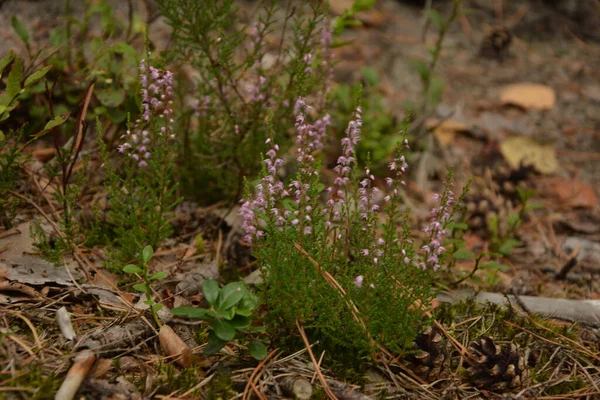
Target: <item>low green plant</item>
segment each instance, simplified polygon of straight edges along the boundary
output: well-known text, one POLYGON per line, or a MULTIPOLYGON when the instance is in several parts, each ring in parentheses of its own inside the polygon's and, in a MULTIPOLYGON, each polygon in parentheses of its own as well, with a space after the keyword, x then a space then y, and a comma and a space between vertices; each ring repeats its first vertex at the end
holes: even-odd
MULTIPOLYGON (((197 320, 208 321, 210 328, 207 345, 204 349, 204 353, 210 355, 220 350, 229 342, 237 337, 241 337, 251 329, 251 318, 256 311, 258 304, 258 298, 240 282, 232 282, 221 288, 216 280, 207 280, 202 285, 203 294, 210 307, 206 308, 192 307, 178 307, 171 310, 174 315, 181 317, 197 320)), ((266 347, 262 341, 253 341, 248 344, 248 351, 255 359, 260 360, 264 359, 268 353, 266 347)))
POLYGON ((444 90, 445 84, 443 78, 436 74, 436 69, 443 49, 445 37, 450 28, 456 19, 464 12, 461 8, 462 0, 453 0, 452 8, 448 16, 443 16, 438 10, 432 9, 426 10, 426 16, 429 22, 433 24, 438 32, 437 40, 433 46, 428 49, 429 54, 428 58, 424 59, 414 58, 412 62, 414 68, 418 74, 421 82, 422 92, 420 103, 414 107, 410 107, 417 115, 422 125, 434 106, 439 103, 444 90))
MULTIPOLYGON (((294 100, 301 94, 314 93, 318 98, 317 109, 326 104, 326 93, 332 70, 331 46, 333 39, 330 26, 325 18, 326 2, 322 0, 290 4, 284 11, 282 24, 276 24, 279 1, 265 1, 257 13, 257 18, 248 23, 241 22, 234 0, 159 0, 160 9, 166 20, 173 28, 172 47, 167 53, 170 60, 192 66, 197 75, 191 86, 189 77, 182 76, 177 90, 182 101, 178 108, 179 135, 182 146, 180 174, 183 192, 189 197, 208 203, 224 199, 239 199, 243 193, 244 177, 254 178, 260 172, 261 164, 257 156, 267 136, 266 120, 269 109, 273 116, 277 139, 281 146, 287 148, 292 145, 289 128, 292 124, 294 100), (275 38, 278 44, 274 47, 268 44, 268 38, 275 38), (182 100, 191 96, 195 101, 191 104, 182 100)), ((321 122, 325 126, 330 123, 327 117, 321 122)))
POLYGON ((408 225, 410 210, 400 210, 402 199, 399 189, 404 183, 402 176, 408 168, 404 155, 398 154, 388 166, 389 176, 385 178, 388 194, 382 193, 374 184, 375 178, 368 167, 361 172, 356 166, 356 149, 359 142, 362 123, 362 110, 358 106, 342 140, 342 153, 334 170, 336 178, 328 189, 320 181, 320 165, 315 153, 322 145, 318 127, 308 121, 307 104, 301 98, 296 105, 296 133, 298 173, 287 186, 280 179, 276 172, 283 162, 277 155, 280 147, 272 139, 268 139, 263 177, 256 187, 256 194, 245 202, 240 210, 247 242, 255 243, 255 254, 265 277, 263 300, 267 310, 266 319, 269 328, 280 336, 293 336, 299 324, 334 357, 351 354, 356 368, 378 348, 385 348, 392 352, 400 352, 410 343, 427 318, 430 303, 434 295, 432 284, 445 261, 445 229, 452 220, 455 198, 449 181, 442 195, 438 196, 439 206, 433 209, 431 221, 424 229, 426 238, 419 248, 408 225))
MULTIPOLYGON (((527 212, 539 208, 539 204, 528 201, 535 195, 534 191, 521 188, 517 188, 520 204, 518 211, 509 214, 505 221, 500 221, 496 215, 488 219, 487 224, 490 235, 489 250, 477 255, 467 248, 463 236, 468 227, 464 221, 450 224, 450 238, 447 242, 451 247, 452 256, 447 264, 448 282, 451 286, 456 287, 461 283, 468 280, 478 284, 484 284, 490 288, 498 283, 498 272, 510 269, 507 265, 500 260, 511 255, 515 247, 522 243, 518 238, 518 229, 525 218, 527 212), (457 278, 455 268, 457 261, 473 262, 473 270, 457 278), (479 270, 483 276, 483 280, 476 274, 479 270)), ((467 193, 463 192, 463 196, 467 193)))
POLYGON ((158 317, 158 312, 163 308, 163 304, 155 302, 152 287, 153 281, 166 278, 166 272, 161 271, 150 274, 148 265, 153 256, 153 250, 152 246, 146 246, 142 251, 142 262, 139 266, 132 264, 128 264, 123 267, 122 271, 127 274, 134 275, 143 280, 143 283, 134 284, 133 287, 136 291, 146 294, 145 304, 148 305, 154 319, 158 326, 162 325, 158 317))
POLYGON ((145 246, 158 247, 172 232, 167 218, 180 200, 176 195, 175 164, 177 145, 173 131, 172 87, 173 83, 173 74, 169 71, 159 69, 151 65, 149 57, 140 63, 140 75, 142 99, 142 114, 120 138, 121 142, 117 148, 119 155, 115 166, 108 148, 101 138, 102 127, 98 120, 99 144, 103 165, 103 169, 106 174, 105 187, 110 199, 110 206, 105 222, 96 221, 112 232, 112 237, 108 238, 110 261, 109 265, 116 267, 137 259, 140 262, 138 249, 145 246))
POLYGON ((333 88, 331 106, 333 111, 331 115, 338 132, 343 133, 345 127, 343 121, 353 110, 355 106, 353 99, 360 97, 363 114, 364 134, 357 148, 357 154, 359 162, 364 164, 369 159, 374 170, 379 171, 391 157, 396 147, 397 142, 403 138, 402 132, 406 130, 406 123, 397 120, 385 103, 383 95, 378 90, 380 77, 377 71, 370 67, 364 67, 361 71, 362 78, 360 83, 342 83, 333 88))

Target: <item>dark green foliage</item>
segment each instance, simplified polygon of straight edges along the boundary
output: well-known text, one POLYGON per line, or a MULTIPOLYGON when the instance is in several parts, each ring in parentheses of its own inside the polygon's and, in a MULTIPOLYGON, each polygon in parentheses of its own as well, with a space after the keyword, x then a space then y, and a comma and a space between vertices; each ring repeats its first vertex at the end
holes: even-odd
POLYGON ((323 65, 326 49, 319 45, 319 35, 323 28, 324 2, 297 4, 285 16, 285 25, 289 32, 281 32, 281 46, 268 49, 265 36, 274 32, 278 5, 275 1, 267 2, 256 21, 245 26, 238 19, 233 0, 212 0, 199 2, 195 0, 159 0, 161 11, 173 29, 173 47, 168 54, 175 62, 190 62, 198 76, 192 88, 188 78, 181 79, 179 89, 181 96, 189 94, 196 99, 192 109, 182 103, 186 111, 180 115, 179 122, 182 147, 180 175, 185 193, 207 203, 224 198, 239 198, 242 193, 244 176, 254 177, 260 170, 260 152, 267 135, 266 117, 269 108, 272 112, 277 141, 286 148, 290 145, 289 130, 293 123, 293 105, 299 96, 309 92, 324 97, 325 82, 329 75, 330 65, 323 65))

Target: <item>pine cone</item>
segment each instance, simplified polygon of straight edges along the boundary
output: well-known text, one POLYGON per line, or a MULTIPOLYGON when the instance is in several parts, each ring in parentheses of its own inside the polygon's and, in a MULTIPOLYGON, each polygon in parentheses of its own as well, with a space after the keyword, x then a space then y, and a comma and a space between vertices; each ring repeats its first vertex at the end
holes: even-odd
POLYGON ((451 352, 452 346, 438 327, 430 326, 422 333, 417 336, 413 345, 413 349, 416 353, 408 354, 405 358, 405 363, 414 370, 417 375, 429 381, 440 379, 448 375, 451 357, 451 352))
POLYGON ((497 345, 494 340, 488 337, 482 337, 479 341, 473 342, 470 346, 474 359, 467 371, 470 373, 473 383, 480 389, 496 391, 506 391, 521 388, 529 383, 529 373, 525 356, 516 344, 512 343, 501 346, 497 345))

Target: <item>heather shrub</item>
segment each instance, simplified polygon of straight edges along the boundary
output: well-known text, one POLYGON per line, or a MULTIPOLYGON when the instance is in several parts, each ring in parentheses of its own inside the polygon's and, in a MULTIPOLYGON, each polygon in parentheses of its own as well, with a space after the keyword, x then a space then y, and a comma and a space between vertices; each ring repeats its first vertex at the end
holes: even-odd
POLYGON ((378 346, 393 352, 401 351, 413 338, 424 321, 434 293, 431 285, 445 257, 443 242, 447 225, 451 223, 455 199, 450 183, 438 198, 439 206, 433 209, 430 223, 423 229, 426 238, 420 247, 411 236, 408 218, 410 210, 403 209, 399 187, 404 185, 403 176, 409 166, 401 152, 409 147, 406 141, 396 149, 400 152, 388 165, 389 176, 385 177, 385 191, 378 188, 369 168, 359 169, 356 160, 356 148, 359 142, 362 124, 362 109, 357 108, 341 142, 342 152, 334 169, 336 177, 327 188, 322 182, 320 164, 317 155, 326 137, 326 131, 318 121, 310 122, 308 105, 301 98, 295 105, 296 150, 297 174, 288 185, 281 181, 277 171, 283 165, 279 147, 271 136, 266 140, 267 148, 263 176, 257 185, 255 195, 244 202, 240 210, 247 242, 252 243, 265 277, 263 299, 267 309, 267 323, 272 330, 279 333, 294 333, 298 320, 331 354, 352 354, 355 362, 372 353, 378 346))
MULTIPOLYGON (((161 11, 173 29, 172 48, 167 52, 171 62, 193 66, 195 80, 184 76, 178 90, 184 111, 178 119, 178 134, 182 143, 180 176, 184 193, 205 202, 227 198, 237 199, 242 195, 244 176, 254 177, 260 172, 261 160, 257 157, 267 136, 266 113, 271 110, 275 138, 282 147, 288 148, 291 143, 289 129, 293 121, 293 108, 295 99, 307 93, 317 94, 318 109, 325 104, 332 63, 330 48, 332 41, 330 26, 324 16, 326 2, 322 1, 301 3, 280 10, 276 1, 268 1, 259 11, 256 18, 246 24, 242 22, 232 0, 158 0, 161 11)), ((325 117, 322 123, 329 123, 325 117)))
MULTIPOLYGON (((177 154, 177 145, 173 128, 173 76, 172 72, 154 67, 149 56, 140 62, 139 70, 141 103, 141 114, 120 138, 120 144, 116 147, 120 156, 116 167, 111 160, 109 150, 103 140, 99 141, 103 162, 103 169, 106 174, 105 187, 110 200, 110 206, 107 218, 96 231, 106 229, 106 225, 111 226, 112 236, 105 238, 110 244, 110 263, 118 266, 136 259, 140 264, 144 261, 140 250, 146 246, 157 248, 171 233, 171 227, 167 217, 179 201, 175 193, 177 187, 174 174, 175 158, 177 154)), ((102 128, 98 122, 97 132, 102 133, 102 128)))

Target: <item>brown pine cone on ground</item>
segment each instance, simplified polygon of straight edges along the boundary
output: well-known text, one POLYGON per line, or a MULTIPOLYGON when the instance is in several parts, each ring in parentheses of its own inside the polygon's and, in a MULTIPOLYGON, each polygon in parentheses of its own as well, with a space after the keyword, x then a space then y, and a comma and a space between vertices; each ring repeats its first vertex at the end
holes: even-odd
POLYGON ((470 365, 467 370, 474 385, 480 389, 495 391, 509 391, 527 386, 529 382, 529 372, 526 358, 521 350, 516 344, 512 343, 501 346, 497 345, 494 340, 488 337, 483 337, 478 341, 474 342, 470 345, 470 349, 474 355, 474 359, 470 361, 470 365))
POLYGON ((452 346, 438 327, 430 326, 422 333, 417 336, 413 345, 414 353, 408 354, 404 359, 406 366, 414 370, 416 374, 430 382, 436 380, 446 377, 449 372, 452 346))

